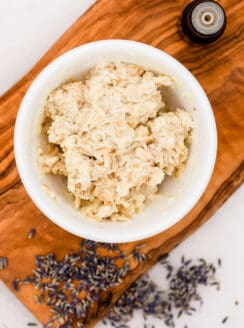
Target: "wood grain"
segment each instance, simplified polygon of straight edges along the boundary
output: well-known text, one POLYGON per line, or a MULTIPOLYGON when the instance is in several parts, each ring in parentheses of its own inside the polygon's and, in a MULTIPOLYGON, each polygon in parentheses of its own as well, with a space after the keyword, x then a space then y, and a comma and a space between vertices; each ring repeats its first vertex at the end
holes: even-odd
MULTIPOLYGON (((169 251, 194 231, 211 216, 243 181, 244 166, 243 162, 244 140, 243 136, 244 122, 243 101, 244 86, 243 37, 243 29, 242 18, 244 14, 244 3, 238 0, 226 0, 220 1, 226 11, 228 23, 224 36, 214 44, 204 46, 192 44, 182 36, 179 27, 179 18, 184 6, 189 1, 153 0, 100 0, 66 32, 26 76, 0 98, 0 255, 6 255, 9 260, 9 268, 0 272, 0 278, 12 289, 12 280, 17 277, 24 277, 31 272, 34 265, 34 255, 54 252, 61 258, 65 253, 78 248, 80 239, 64 231, 49 221, 33 204, 21 184, 15 165, 13 147, 13 132, 16 115, 22 98, 34 78, 45 66, 62 53, 78 45, 95 40, 115 38, 131 39, 148 43, 165 51, 177 58, 197 77, 207 93, 213 107, 218 129, 218 152, 216 165, 213 176, 206 191, 194 209, 176 225, 164 232, 147 240, 145 251, 148 255, 149 260, 147 264, 134 266, 121 285, 99 299, 98 304, 85 320, 87 326, 93 326, 96 321, 103 316, 110 305, 114 303, 125 289, 156 262, 159 256, 169 251), (35 226, 37 233, 33 240, 27 240, 28 231, 35 226)), ((15 294, 36 316, 44 324, 50 317, 49 309, 44 305, 36 305, 33 299, 33 291, 31 287, 25 287, 15 294)), ((131 249, 135 244, 127 243, 125 249, 131 249)))

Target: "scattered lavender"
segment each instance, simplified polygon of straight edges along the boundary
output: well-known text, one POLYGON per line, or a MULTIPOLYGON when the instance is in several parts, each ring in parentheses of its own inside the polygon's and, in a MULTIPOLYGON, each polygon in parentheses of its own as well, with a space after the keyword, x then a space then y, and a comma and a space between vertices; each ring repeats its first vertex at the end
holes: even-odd
POLYGON ((168 288, 164 291, 159 288, 146 274, 134 283, 121 297, 113 308, 109 312, 107 316, 103 321, 104 324, 110 323, 114 328, 129 328, 128 323, 132 315, 134 310, 142 310, 145 321, 145 327, 148 327, 145 320, 150 315, 162 320, 167 327, 175 327, 175 317, 179 317, 183 314, 192 315, 197 309, 193 305, 197 300, 201 305, 202 300, 198 290, 201 285, 207 286, 215 286, 219 289, 219 284, 215 279, 215 268, 213 264, 207 263, 203 258, 196 261, 186 260, 182 256, 181 261, 180 268, 174 268, 167 259, 165 255, 160 262, 163 267, 168 283, 168 288))
MULTIPOLYGON (((37 291, 33 298, 37 304, 46 303, 51 309, 53 317, 43 328, 50 328, 58 324, 58 328, 72 328, 74 324, 78 328, 84 328, 84 319, 101 294, 120 284, 130 270, 130 260, 132 259, 140 264, 147 261, 146 255, 141 251, 145 244, 138 245, 128 254, 120 249, 116 244, 97 243, 89 240, 84 240, 78 252, 65 255, 63 259, 59 260, 52 254, 36 256, 36 266, 32 274, 23 280, 17 279, 13 280, 13 286, 16 291, 23 285, 32 284, 37 291)), ((144 328, 154 328, 146 322, 148 317, 153 316, 161 320, 168 327, 175 327, 175 319, 183 314, 191 315, 196 311, 195 302, 201 304, 202 300, 199 291, 199 286, 214 286, 219 290, 219 284, 215 279, 216 267, 212 264, 207 262, 203 259, 195 260, 186 260, 183 255, 179 268, 175 268, 171 265, 166 254, 161 258, 160 262, 164 270, 168 287, 163 291, 146 275, 135 282, 122 296, 103 321, 105 325, 109 323, 116 328, 129 328, 128 324, 134 310, 142 310, 145 321, 144 328)), ((221 266, 221 260, 218 258, 218 266, 221 266)), ((222 323, 226 322, 228 317, 222 319, 222 323)))
POLYGON ((147 315, 153 315, 160 319, 163 319, 165 323, 169 326, 172 322, 173 317, 171 312, 171 308, 165 296, 163 291, 161 291, 153 281, 151 281, 147 275, 145 275, 135 282, 121 297, 113 308, 109 312, 107 316, 103 321, 105 325, 109 322, 113 327, 119 328, 123 327, 125 328, 129 327, 127 324, 131 318, 133 310, 142 309, 145 319, 147 315))
MULTIPOLYGON (((113 251, 119 251, 119 249, 118 244, 112 243, 100 243, 100 245, 103 249, 104 248, 108 249, 111 254, 113 251)), ((92 242, 95 243, 96 245, 96 242, 92 242)))
POLYGON ((8 262, 7 257, 3 256, 1 257, 0 258, 0 271, 4 269, 8 266, 8 262))
POLYGON ((36 231, 34 228, 30 230, 28 234, 28 239, 32 239, 35 235, 36 231))
POLYGON ((140 252, 140 249, 146 246, 145 244, 139 244, 141 245, 137 245, 133 251, 131 253, 128 258, 129 258, 133 257, 136 262, 141 263, 146 262, 147 260, 146 254, 140 252))
POLYGON ((55 326, 59 322, 59 328, 71 328, 76 323, 77 328, 83 328, 83 322, 85 317, 99 297, 101 292, 105 292, 121 283, 126 275, 130 270, 130 259, 132 258, 139 262, 146 261, 146 256, 139 252, 144 245, 137 245, 130 255, 119 249, 118 245, 112 244, 97 243, 89 240, 84 240, 81 244, 80 250, 75 253, 67 254, 62 260, 58 260, 54 254, 42 255, 36 256, 35 261, 36 266, 33 270, 32 275, 28 276, 23 280, 17 279, 13 280, 13 287, 17 292, 22 285, 32 284, 36 290, 34 297, 35 302, 38 304, 46 303, 51 309, 53 316, 49 322, 43 327, 47 328, 55 326), (102 249, 108 253, 109 255, 102 256, 99 252, 102 249))

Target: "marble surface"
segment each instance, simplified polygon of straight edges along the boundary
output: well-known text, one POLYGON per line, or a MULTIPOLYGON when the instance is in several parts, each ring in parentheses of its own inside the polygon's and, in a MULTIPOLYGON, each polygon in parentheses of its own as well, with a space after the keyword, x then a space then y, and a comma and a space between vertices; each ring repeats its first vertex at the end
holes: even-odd
POLYGON ((9 88, 26 73, 65 31, 76 20, 96 1, 94 0, 0 0, 0 39, 1 43, 0 56, 0 95, 9 88))
MULTIPOLYGON (((228 328, 244 328, 244 258, 243 254, 244 246, 244 185, 233 194, 233 195, 211 219, 195 233, 173 251, 170 256, 172 263, 177 265, 182 255, 188 258, 196 258, 203 257, 210 261, 216 262, 218 258, 222 258, 222 266, 218 271, 217 275, 221 283, 221 289, 218 293, 212 288, 203 288, 201 293, 204 300, 203 305, 193 317, 182 316, 176 323, 176 328, 184 328, 185 324, 189 328, 214 328, 223 327, 222 319, 228 315, 228 319, 224 326, 228 328), (236 300, 240 301, 238 307, 233 304, 236 300)), ((0 94, 4 93, 9 87, 25 74, 56 40, 95 0, 8 0, 0 2, 0 39, 1 43, 0 58, 0 94)), ((14 296, 0 280, 0 328, 26 328, 28 322, 38 322, 30 313, 14 296)), ((158 285, 163 287, 166 282, 160 265, 156 265, 149 273, 158 285)), ((143 328, 143 321, 141 313, 136 313, 130 324, 130 328, 143 328)), ((163 323, 157 320, 148 319, 157 328, 164 327, 163 323)), ((102 324, 98 324, 96 328, 101 328, 102 324)))

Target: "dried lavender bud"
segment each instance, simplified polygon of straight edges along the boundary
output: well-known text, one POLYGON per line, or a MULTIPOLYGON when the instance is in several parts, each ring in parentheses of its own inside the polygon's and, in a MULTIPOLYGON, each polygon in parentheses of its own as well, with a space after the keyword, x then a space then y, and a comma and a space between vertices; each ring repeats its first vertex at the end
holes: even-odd
POLYGON ((15 279, 12 283, 14 290, 17 291, 19 290, 19 279, 15 279))
POLYGON ((223 324, 227 322, 228 318, 228 316, 224 317, 226 318, 223 318, 222 322, 223 324))
POLYGON ((31 229, 28 234, 28 239, 32 239, 35 235, 36 231, 35 229, 31 229))
POLYGON ((7 257, 3 256, 4 257, 0 257, 0 271, 4 269, 8 266, 8 262, 7 257))

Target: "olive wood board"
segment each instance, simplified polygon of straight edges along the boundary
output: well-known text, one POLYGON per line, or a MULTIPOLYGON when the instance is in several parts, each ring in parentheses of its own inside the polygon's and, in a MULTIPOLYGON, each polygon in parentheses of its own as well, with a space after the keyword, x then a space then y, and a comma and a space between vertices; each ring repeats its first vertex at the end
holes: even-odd
MULTIPOLYGON (((238 0, 226 0, 220 1, 227 13, 227 27, 223 36, 215 43, 208 45, 199 45, 191 43, 182 35, 179 25, 179 19, 184 7, 190 1, 176 0, 100 0, 75 22, 33 68, 29 73, 0 98, 0 256, 8 256, 9 266, 0 272, 0 277, 22 302, 42 323, 46 323, 51 316, 50 309, 45 305, 37 305, 33 298, 33 288, 28 286, 15 293, 12 286, 12 280, 17 277, 23 278, 32 272, 35 255, 52 252, 61 257, 68 252, 78 249, 81 239, 72 235, 58 227, 46 218, 36 207, 27 194, 20 180, 15 165, 13 145, 13 134, 16 115, 23 96, 33 80, 42 69, 55 58, 66 51, 87 42, 104 39, 129 39, 147 43, 165 51, 183 63, 197 78, 205 90, 213 107, 218 129, 218 151, 216 164, 213 175, 207 189, 195 207, 182 220, 166 231, 145 241, 146 245, 143 251, 148 255, 148 262, 141 264, 134 264, 132 269, 120 285, 100 297, 97 304, 84 320, 86 327, 92 327, 106 312, 109 306, 113 304, 132 282, 149 269, 161 255, 168 252, 191 234, 213 214, 244 180, 244 167, 243 160, 244 144, 243 131, 244 125, 243 98, 244 84, 243 40, 242 35, 243 30, 242 19, 244 15, 244 3, 238 0), (36 228, 36 236, 32 239, 26 238, 31 228, 36 228)), ((137 243, 128 243, 122 247, 129 250, 137 243)))

